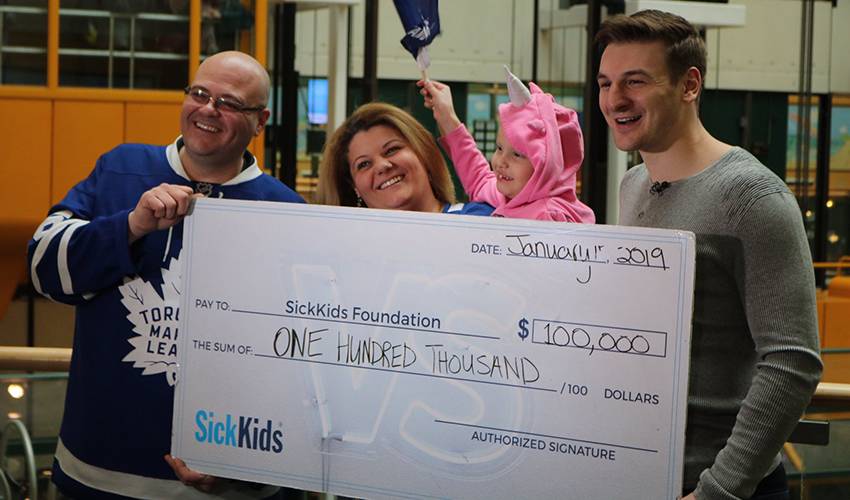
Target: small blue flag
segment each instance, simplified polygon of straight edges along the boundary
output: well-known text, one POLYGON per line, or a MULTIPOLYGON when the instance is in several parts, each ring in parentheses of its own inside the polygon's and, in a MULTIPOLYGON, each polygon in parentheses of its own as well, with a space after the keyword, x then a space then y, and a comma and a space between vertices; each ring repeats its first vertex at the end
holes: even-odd
POLYGON ((440 32, 440 24, 438 10, 438 0, 393 0, 406 34, 401 40, 402 45, 416 58, 420 55, 420 49, 428 46, 431 42, 440 32))

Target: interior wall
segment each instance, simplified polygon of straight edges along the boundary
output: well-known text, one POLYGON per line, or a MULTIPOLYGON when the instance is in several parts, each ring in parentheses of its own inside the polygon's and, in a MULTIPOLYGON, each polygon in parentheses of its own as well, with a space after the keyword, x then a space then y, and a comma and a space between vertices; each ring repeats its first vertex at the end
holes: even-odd
MULTIPOLYGON (((802 4, 800 0, 731 0, 731 4, 746 5, 746 26, 740 27, 707 29, 706 41, 711 63, 706 82, 707 88, 788 92, 799 92, 799 81, 802 4)), ((850 42, 850 34, 845 33, 833 35, 833 8, 831 2, 815 2, 812 61, 812 91, 816 93, 830 92, 831 49, 843 41, 845 48, 850 42)))
MULTIPOLYGON (((435 79, 476 83, 503 83, 502 64, 508 64, 523 80, 531 79, 533 15, 531 0, 465 0, 440 3, 442 33, 430 46, 432 64, 429 73, 435 79)), ((800 29, 802 10, 801 0, 729 0, 730 4, 746 5, 746 25, 742 27, 712 28, 706 31, 709 65, 706 87, 727 90, 745 90, 795 93, 799 91, 800 29)), ((575 25, 585 14, 587 6, 577 5, 568 10, 560 9, 558 0, 540 0, 539 27, 538 80, 580 83, 584 81, 586 39, 584 27, 575 25)), ((813 92, 850 93, 850 58, 846 57, 846 47, 850 46, 850 0, 838 0, 836 8, 826 1, 815 2, 815 17, 813 59, 813 92)), ((419 74, 413 59, 401 46, 402 28, 391 0, 379 0, 378 78, 383 79, 417 79, 419 74)), ((327 70, 327 10, 300 11, 296 18, 296 68, 302 75, 323 76, 327 70)), ((361 5, 352 8, 351 53, 350 76, 362 77, 364 25, 364 9, 361 5)))
MULTIPOLYGON (((445 81, 504 82, 503 65, 508 64, 514 73, 527 80, 531 75, 532 31, 533 19, 529 0, 465 0, 440 3, 441 33, 430 46, 431 64, 428 76, 445 81)), ((419 71, 412 56, 399 44, 404 32, 391 0, 379 0, 378 29, 378 77, 382 79, 419 79, 419 71)), ((328 13, 326 9, 299 11, 296 15, 296 70, 303 75, 321 76, 327 74, 328 13)), ((351 8, 350 77, 362 78, 364 48, 365 12, 363 4, 351 8)))

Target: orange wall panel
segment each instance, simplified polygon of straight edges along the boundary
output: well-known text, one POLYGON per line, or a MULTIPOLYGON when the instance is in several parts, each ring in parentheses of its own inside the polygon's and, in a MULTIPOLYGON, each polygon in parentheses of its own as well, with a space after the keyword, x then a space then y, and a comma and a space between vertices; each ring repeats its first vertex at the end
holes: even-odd
POLYGON ((126 107, 125 127, 126 133, 124 142, 131 143, 140 143, 160 145, 167 145, 174 141, 180 133, 180 115, 182 104, 178 103, 172 104, 142 103, 128 103, 126 107))
POLYGON ((824 302, 824 335, 822 345, 823 348, 850 348, 850 298, 842 297, 828 297, 824 302))
POLYGON ((850 384, 850 353, 822 353, 822 357, 824 365, 821 382, 850 384))
POLYGON ((8 98, 1 98, 0 103, 0 178, 5 179, 0 185, 0 317, 3 317, 19 283, 24 282, 26 277, 26 252, 27 242, 46 213, 50 205, 51 117, 52 105, 51 101, 8 98))
POLYGON ((52 102, 48 101, 21 99, 0 99, 0 178, 7 180, 0 184, 0 214, 4 218, 19 220, 40 220, 45 216, 50 204, 51 119, 52 102))
POLYGON ((56 101, 54 109, 53 174, 51 197, 52 203, 58 202, 72 186, 87 176, 94 167, 99 156, 123 142, 124 138, 124 103, 73 101, 56 101))

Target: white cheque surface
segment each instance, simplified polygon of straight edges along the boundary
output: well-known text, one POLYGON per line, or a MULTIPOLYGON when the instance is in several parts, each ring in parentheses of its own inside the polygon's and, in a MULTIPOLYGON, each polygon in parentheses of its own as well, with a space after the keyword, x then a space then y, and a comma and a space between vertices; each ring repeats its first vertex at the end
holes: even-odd
POLYGON ((175 397, 173 451, 194 469, 221 476, 371 498, 675 498, 681 489, 695 242, 691 233, 621 227, 226 200, 199 200, 185 225, 178 384, 175 397))

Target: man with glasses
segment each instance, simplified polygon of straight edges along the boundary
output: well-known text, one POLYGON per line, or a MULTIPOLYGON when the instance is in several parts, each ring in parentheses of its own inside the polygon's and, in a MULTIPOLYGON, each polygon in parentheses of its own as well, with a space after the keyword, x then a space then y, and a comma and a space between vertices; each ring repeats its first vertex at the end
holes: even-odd
MULTIPOLYGON (((32 281, 37 291, 54 300, 76 305, 76 325, 64 414, 52 476, 62 493, 73 498, 212 498, 178 479, 163 457, 169 452, 180 318, 182 221, 194 196, 293 202, 304 202, 295 192, 261 171, 254 156, 245 149, 268 121, 269 78, 265 70, 254 58, 238 52, 223 52, 205 59, 186 93, 181 114, 181 136, 170 146, 123 144, 100 157, 92 173, 55 205, 30 242, 28 251, 32 281)), ((243 498, 265 498, 275 493, 275 488, 230 481, 216 481, 215 494, 243 498)))

